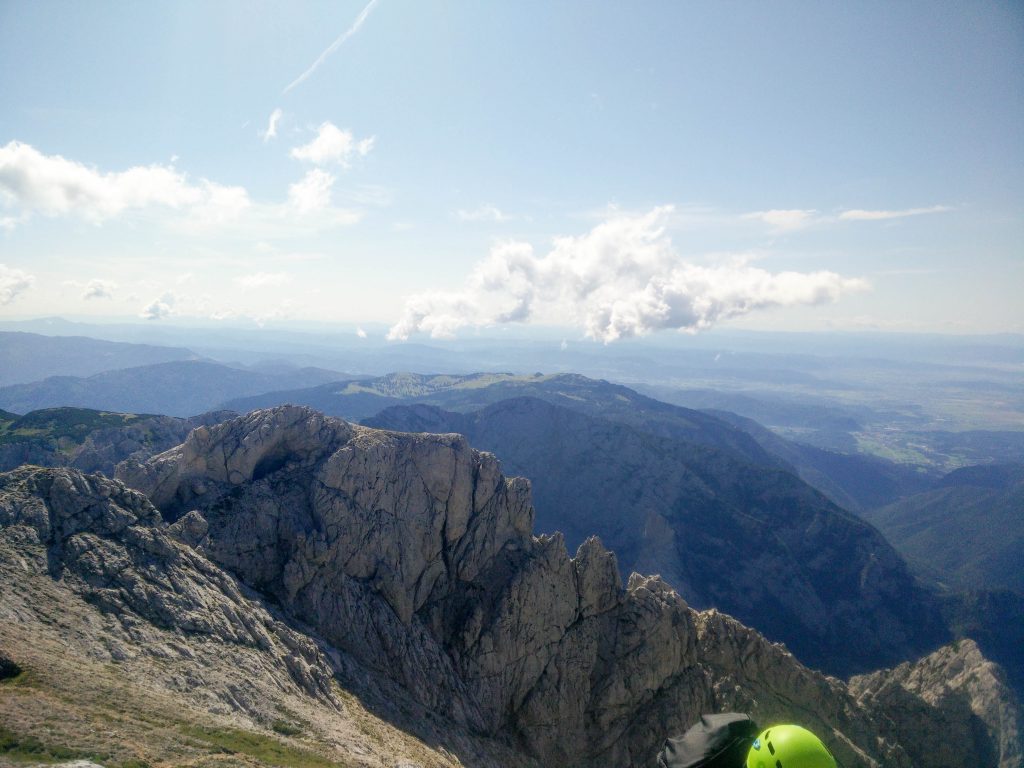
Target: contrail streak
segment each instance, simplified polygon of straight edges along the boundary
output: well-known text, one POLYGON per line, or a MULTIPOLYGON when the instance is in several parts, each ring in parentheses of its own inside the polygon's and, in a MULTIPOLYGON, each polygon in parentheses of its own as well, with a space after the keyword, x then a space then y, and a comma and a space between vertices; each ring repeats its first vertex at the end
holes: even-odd
POLYGON ((311 66, 283 90, 282 95, 286 94, 304 81, 323 64, 325 60, 359 30, 376 4, 379 0, 371 0, 358 16, 350 28, 341 35, 325 50, 321 54, 311 66))

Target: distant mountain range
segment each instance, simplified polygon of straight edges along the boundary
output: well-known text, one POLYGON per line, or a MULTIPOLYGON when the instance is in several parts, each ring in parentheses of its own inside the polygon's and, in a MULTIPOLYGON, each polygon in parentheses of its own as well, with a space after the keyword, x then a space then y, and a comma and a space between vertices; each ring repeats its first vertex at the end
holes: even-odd
POLYGON ((344 377, 342 373, 315 368, 293 368, 264 370, 232 367, 213 362, 197 360, 182 360, 106 371, 87 377, 55 376, 37 382, 0 387, 0 408, 22 414, 41 409, 66 406, 132 413, 150 413, 186 417, 214 409, 225 400, 281 388, 316 384, 344 377))
POLYGON ((662 402, 624 386, 572 374, 517 376, 510 374, 437 375, 431 376, 403 373, 355 382, 337 382, 316 387, 274 392, 227 401, 221 407, 241 413, 285 403, 302 404, 345 419, 362 420, 396 404, 425 403, 456 411, 473 410, 511 397, 532 396, 579 411, 624 423, 652 434, 684 439, 698 444, 733 450, 757 465, 791 470, 843 508, 855 511, 873 508, 926 489, 939 473, 870 456, 839 453, 787 440, 750 419, 725 411, 699 411, 662 402))
POLYGON ((156 346, 105 341, 77 336, 59 337, 20 332, 0 332, 0 386, 33 382, 53 376, 71 376, 88 377, 100 372, 166 362, 198 359, 198 355, 188 349, 178 347, 156 346))
POLYGON ((467 375, 424 375, 409 373, 397 373, 377 378, 350 382, 337 382, 316 387, 267 393, 225 402, 222 407, 242 413, 285 403, 310 406, 326 414, 359 421, 395 404, 426 403, 457 411, 471 410, 511 398, 533 397, 581 412, 619 422, 658 436, 684 439, 697 444, 730 450, 756 464, 781 468, 784 463, 764 449, 749 435, 713 416, 654 400, 627 387, 574 374, 533 375, 521 376, 504 373, 482 373, 467 375))

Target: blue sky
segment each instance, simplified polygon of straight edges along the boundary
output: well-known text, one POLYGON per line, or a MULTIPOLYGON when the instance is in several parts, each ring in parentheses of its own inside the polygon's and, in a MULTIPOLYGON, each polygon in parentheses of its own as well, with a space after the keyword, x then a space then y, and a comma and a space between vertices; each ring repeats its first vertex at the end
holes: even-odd
POLYGON ((565 325, 605 342, 674 328, 879 329, 964 332, 1024 330, 1024 10, 1019 3, 424 3, 380 0, 367 3, 1 3, 0 23, 0 318, 59 315, 229 322, 315 321, 392 328, 393 337, 461 333, 508 322, 565 325))

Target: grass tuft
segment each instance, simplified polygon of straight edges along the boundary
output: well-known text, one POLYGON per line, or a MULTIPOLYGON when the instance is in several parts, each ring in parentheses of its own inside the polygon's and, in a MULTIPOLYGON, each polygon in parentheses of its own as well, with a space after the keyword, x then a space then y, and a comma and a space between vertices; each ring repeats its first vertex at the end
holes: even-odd
POLYGON ((304 730, 299 726, 284 720, 277 720, 272 725, 272 730, 277 733, 286 736, 295 736, 300 735, 304 730))
POLYGON ((46 744, 33 737, 27 736, 19 736, 0 725, 0 756, 13 762, 55 762, 65 760, 87 759, 98 760, 106 758, 93 752, 87 752, 63 746, 46 744))

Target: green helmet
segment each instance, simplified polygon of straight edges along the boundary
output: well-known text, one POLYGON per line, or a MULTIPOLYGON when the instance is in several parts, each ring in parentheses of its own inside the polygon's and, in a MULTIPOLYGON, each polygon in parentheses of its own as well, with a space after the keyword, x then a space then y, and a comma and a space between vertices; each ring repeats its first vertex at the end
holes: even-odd
POLYGON ((836 768, 836 761, 820 739, 811 732, 799 726, 786 724, 774 726, 763 731, 753 743, 746 761, 746 768, 836 768))

